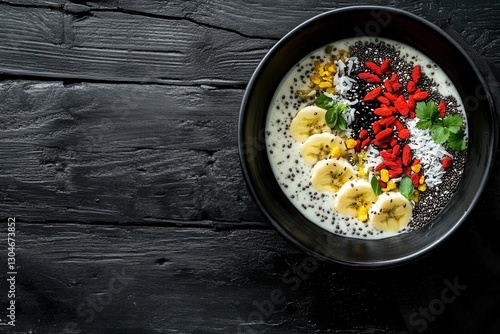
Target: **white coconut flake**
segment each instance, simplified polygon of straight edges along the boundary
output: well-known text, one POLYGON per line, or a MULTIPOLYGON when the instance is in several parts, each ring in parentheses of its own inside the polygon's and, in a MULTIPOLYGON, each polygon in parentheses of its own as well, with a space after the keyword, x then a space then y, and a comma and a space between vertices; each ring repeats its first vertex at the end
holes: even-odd
POLYGON ((417 119, 407 121, 408 128, 412 134, 410 141, 409 146, 414 152, 414 156, 419 159, 422 166, 425 172, 425 182, 430 188, 440 184, 442 182, 442 178, 445 172, 442 168, 442 161, 445 156, 452 156, 443 146, 434 142, 429 129, 423 130, 416 128, 417 119))

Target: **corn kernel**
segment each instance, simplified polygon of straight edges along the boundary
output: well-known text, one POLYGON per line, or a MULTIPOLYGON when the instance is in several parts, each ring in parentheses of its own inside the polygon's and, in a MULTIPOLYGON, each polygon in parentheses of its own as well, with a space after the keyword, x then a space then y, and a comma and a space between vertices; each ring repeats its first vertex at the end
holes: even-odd
POLYGON ((421 164, 417 164, 413 166, 411 166, 411 170, 416 173, 419 173, 421 169, 421 164))
POLYGON ((365 169, 363 164, 359 164, 358 167, 358 176, 361 177, 368 175, 365 169))
POLYGON ((386 169, 382 169, 380 172, 380 177, 382 181, 387 183, 389 181, 389 177, 388 170, 386 169))
POLYGON ((357 219, 364 222, 365 221, 368 219, 368 210, 365 206, 361 205, 357 210, 357 219))
POLYGON ((356 145, 356 141, 353 139, 349 139, 346 141, 346 145, 348 149, 351 149, 355 147, 356 145))
POLYGON ((317 85, 321 88, 326 88, 331 87, 334 85, 330 82, 322 82, 317 85))
POLYGON ((314 75, 310 77, 310 79, 312 83, 317 85, 321 82, 321 78, 315 75, 314 75))
POLYGON ((420 184, 418 188, 419 191, 423 192, 427 190, 427 186, 424 182, 423 184, 420 184))
POLYGON ((330 87, 326 89, 326 92, 330 94, 335 94, 336 92, 335 88, 334 87, 330 87))
POLYGON ((425 178, 425 177, 426 176, 422 175, 419 180, 419 184, 421 185, 424 184, 425 178))
POLYGON ((331 150, 330 153, 332 158, 339 158, 341 155, 341 151, 339 147, 338 146, 334 146, 331 150))
POLYGON ((389 180, 387 183, 387 187, 386 188, 388 191, 396 189, 396 187, 397 187, 395 182, 393 180, 389 180))
POLYGON ((413 202, 418 202, 419 200, 419 192, 420 191, 416 190, 415 191, 411 197, 411 200, 415 201, 413 202))

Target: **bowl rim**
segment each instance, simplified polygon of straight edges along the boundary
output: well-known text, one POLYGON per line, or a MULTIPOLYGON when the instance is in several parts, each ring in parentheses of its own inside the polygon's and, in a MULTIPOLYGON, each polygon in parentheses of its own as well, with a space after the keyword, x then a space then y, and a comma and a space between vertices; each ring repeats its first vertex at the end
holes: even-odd
POLYGON ((402 265, 427 255, 457 230, 467 218, 479 199, 493 170, 493 165, 498 144, 498 118, 495 103, 488 84, 479 68, 462 46, 437 25, 410 12, 397 8, 386 6, 364 5, 348 6, 327 11, 314 16, 296 26, 271 47, 254 71, 246 87, 240 108, 238 124, 238 148, 241 167, 246 184, 256 204, 275 230, 283 237, 303 251, 319 260, 353 268, 364 269, 378 269, 402 265), (342 13, 361 10, 365 11, 376 10, 389 12, 390 14, 406 16, 429 28, 437 33, 451 44, 471 66, 485 92, 487 102, 493 137, 490 142, 485 172, 479 183, 477 191, 469 205, 470 210, 465 211, 461 216, 447 231, 425 246, 412 253, 392 259, 366 262, 343 261, 315 252, 304 245, 282 227, 280 223, 271 215, 257 193, 247 164, 244 143, 245 121, 246 108, 255 85, 263 69, 269 60, 273 58, 280 48, 304 28, 325 17, 342 13))

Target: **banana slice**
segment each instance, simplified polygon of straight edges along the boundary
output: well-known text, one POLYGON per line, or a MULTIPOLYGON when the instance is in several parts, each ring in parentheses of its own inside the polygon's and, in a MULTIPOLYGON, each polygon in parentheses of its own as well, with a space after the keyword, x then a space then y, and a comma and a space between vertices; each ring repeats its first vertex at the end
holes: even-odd
POLYGON ((366 221, 368 218, 368 211, 377 198, 372 188, 370 183, 362 179, 358 179, 344 184, 338 191, 334 206, 336 211, 346 216, 354 217, 361 221, 366 221))
POLYGON ((377 201, 373 205, 369 213, 369 217, 375 229, 383 231, 394 232, 404 228, 410 222, 412 215, 412 205, 400 192, 386 192, 378 197, 377 201))
POLYGON ((343 140, 339 137, 330 133, 322 133, 320 134, 315 134, 309 137, 301 146, 300 152, 305 161, 311 166, 315 164, 320 160, 322 160, 330 156, 336 158, 338 158, 343 155, 346 151, 346 146, 343 140), (336 146, 339 149, 335 149, 336 146))
POLYGON ((311 182, 313 187, 319 191, 322 191, 335 193, 347 182, 355 179, 355 172, 352 166, 343 158, 337 159, 320 160, 311 170, 311 182))
POLYGON ((331 128, 326 124, 325 115, 327 110, 314 106, 307 106, 299 111, 292 121, 290 127, 290 133, 293 138, 297 141, 302 143, 306 141, 310 136, 314 134, 318 134, 323 132, 327 132, 331 133, 331 128))

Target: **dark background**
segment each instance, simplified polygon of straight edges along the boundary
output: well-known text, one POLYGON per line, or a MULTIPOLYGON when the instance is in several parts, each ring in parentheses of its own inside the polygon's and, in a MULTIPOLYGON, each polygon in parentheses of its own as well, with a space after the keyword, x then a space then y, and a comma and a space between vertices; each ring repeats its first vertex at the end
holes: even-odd
MULTIPOLYGON (((282 36, 303 21, 328 10, 367 2, 301 1, 203 1, 123 1, 0 0, 0 215, 1 225, 0 262, 0 318, 4 323, 7 304, 7 217, 16 217, 16 327, 0 327, 4 333, 367 333, 498 333, 500 329, 500 193, 499 158, 481 199, 465 224, 436 251, 424 258, 401 267, 379 271, 355 271, 315 261, 283 240, 268 224, 248 194, 240 169, 237 147, 237 125, 239 108, 246 84, 260 60, 282 36)), ((373 1, 369 3, 405 9, 441 26, 471 54, 497 93, 500 74, 500 3, 493 1, 373 1)))

